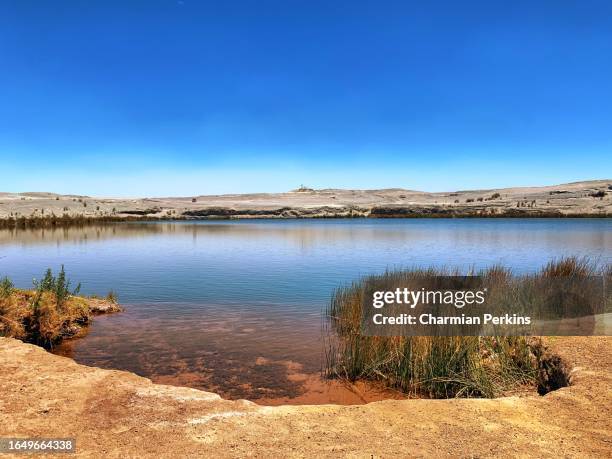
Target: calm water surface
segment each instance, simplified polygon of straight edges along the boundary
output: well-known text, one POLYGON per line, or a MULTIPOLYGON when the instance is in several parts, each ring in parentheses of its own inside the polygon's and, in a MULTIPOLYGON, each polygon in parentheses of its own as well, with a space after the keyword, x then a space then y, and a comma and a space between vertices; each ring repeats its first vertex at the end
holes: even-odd
POLYGON ((19 287, 29 288, 34 277, 40 278, 46 266, 57 269, 64 264, 71 280, 82 283, 82 293, 102 295, 113 289, 127 312, 110 316, 97 317, 86 338, 69 342, 55 350, 86 364, 132 371, 158 381, 212 390, 227 397, 266 400, 296 398, 308 390, 322 363, 321 313, 335 287, 386 269, 419 266, 457 267, 464 270, 502 264, 521 272, 534 271, 552 259, 567 255, 589 256, 603 263, 612 263, 612 219, 418 219, 400 220, 330 220, 128 223, 49 230, 0 230, 0 276, 9 275, 19 287))

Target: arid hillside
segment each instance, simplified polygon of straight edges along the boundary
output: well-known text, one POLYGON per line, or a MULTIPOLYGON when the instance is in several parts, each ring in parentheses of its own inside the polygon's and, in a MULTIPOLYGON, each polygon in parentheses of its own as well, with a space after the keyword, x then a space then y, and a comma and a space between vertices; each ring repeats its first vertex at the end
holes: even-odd
POLYGON ((322 217, 499 216, 612 216, 612 179, 539 187, 529 187, 430 193, 400 189, 366 190, 351 190, 331 189, 315 190, 304 188, 285 193, 195 196, 128 199, 107 198, 35 192, 13 193, 0 193, 0 219, 63 216, 94 218, 148 217, 153 218, 277 218, 322 217))

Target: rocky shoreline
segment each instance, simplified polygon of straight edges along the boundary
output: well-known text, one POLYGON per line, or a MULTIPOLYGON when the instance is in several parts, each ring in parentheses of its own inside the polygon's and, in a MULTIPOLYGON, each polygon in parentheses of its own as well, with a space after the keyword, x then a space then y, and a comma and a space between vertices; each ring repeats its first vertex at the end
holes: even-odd
POLYGON ((315 455, 322 457, 399 457, 414 456, 437 457, 448 455, 464 457, 609 457, 612 452, 610 407, 612 403, 612 342, 607 337, 567 337, 548 340, 550 345, 573 365, 573 385, 550 393, 545 396, 507 397, 498 399, 392 400, 354 406, 295 406, 263 407, 247 401, 227 401, 214 394, 186 388, 160 385, 127 372, 107 370, 79 365, 70 359, 53 355, 41 348, 12 339, 0 338, 0 421, 0 437, 75 437, 79 457, 146 457, 214 455, 218 457, 301 457, 315 455))

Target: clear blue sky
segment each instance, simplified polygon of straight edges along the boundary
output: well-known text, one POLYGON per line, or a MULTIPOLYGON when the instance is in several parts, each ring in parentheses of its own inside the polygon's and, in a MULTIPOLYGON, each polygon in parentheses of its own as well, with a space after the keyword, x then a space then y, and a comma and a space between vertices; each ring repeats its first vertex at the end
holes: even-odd
POLYGON ((359 2, 320 1, 203 1, 187 0, 107 1, 0 1, 0 191, 49 191, 113 196, 180 195, 225 192, 284 191, 298 186, 367 188, 400 187, 432 191, 551 183, 612 177, 612 2, 604 1, 359 2))

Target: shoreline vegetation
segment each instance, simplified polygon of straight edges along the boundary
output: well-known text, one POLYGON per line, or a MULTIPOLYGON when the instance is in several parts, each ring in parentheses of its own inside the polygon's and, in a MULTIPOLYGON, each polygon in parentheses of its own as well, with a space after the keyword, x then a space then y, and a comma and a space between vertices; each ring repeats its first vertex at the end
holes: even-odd
POLYGON ((0 219, 0 228, 25 228, 62 227, 104 223, 131 222, 197 221, 202 220, 266 219, 312 219, 387 218, 407 219, 434 218, 564 218, 572 219, 577 218, 612 218, 612 213, 587 213, 565 214, 558 212, 532 212, 511 210, 501 213, 492 213, 422 212, 418 209, 409 209, 373 209, 369 212, 358 213, 354 212, 347 215, 343 213, 322 213, 313 212, 307 215, 293 209, 280 209, 264 212, 236 211, 232 209, 220 209, 201 211, 198 216, 184 215, 175 217, 161 216, 108 216, 90 217, 82 215, 41 216, 19 217, 11 217, 0 219))
MULTIPOLYGON (((366 278, 336 290, 326 311, 325 360, 322 374, 325 378, 343 380, 353 383, 359 381, 419 398, 494 398, 514 393, 535 390, 541 395, 570 385, 570 369, 566 362, 547 348, 540 337, 468 336, 414 336, 364 336, 361 331, 362 308, 365 282, 372 279, 393 285, 399 275, 426 280, 436 276, 461 275, 457 272, 415 269, 410 271, 392 272, 366 278)), ((65 339, 79 336, 91 324, 93 316, 122 311, 112 290, 105 298, 79 296, 80 284, 72 289, 62 266, 57 276, 49 268, 41 280, 33 280, 33 290, 17 289, 8 277, 0 278, 0 337, 14 338, 49 349, 65 339)), ((568 257, 549 263, 534 275, 533 279, 570 278, 585 278, 597 275, 611 276, 610 265, 602 269, 586 258, 568 257)), ((514 282, 512 272, 499 265, 477 273, 492 294, 501 293, 509 281, 514 282)))
MULTIPOLYGON (((505 336, 367 336, 362 335, 363 299, 369 282, 376 286, 376 290, 391 290, 401 282, 435 282, 435 276, 460 276, 460 273, 434 269, 425 270, 415 269, 407 271, 390 271, 378 276, 371 276, 336 290, 326 311, 325 376, 331 379, 372 382, 413 396, 435 398, 476 397, 493 398, 530 386, 542 395, 570 384, 569 369, 563 360, 548 351, 539 337, 505 336)), ((493 298, 493 305, 511 300, 516 292, 531 291, 529 303, 536 307, 541 304, 550 305, 549 290, 529 288, 560 278, 580 280, 597 275, 610 276, 610 267, 599 268, 587 259, 570 257, 551 262, 534 275, 516 279, 510 270, 498 266, 476 273, 493 298), (525 282, 525 287, 517 288, 517 282, 525 282)), ((589 297, 588 301, 600 301, 589 297)))
POLYGON ((396 188, 377 190, 314 189, 303 186, 290 192, 131 199, 106 198, 38 192, 16 193, 0 193, 0 228, 57 227, 107 222, 140 221, 241 219, 378 218, 612 218, 612 179, 571 183, 556 186, 511 188, 430 193, 396 188))
POLYGON ((26 290, 15 288, 10 279, 6 277, 0 279, 0 336, 19 339, 48 349, 65 339, 79 335, 92 321, 95 315, 119 312, 123 309, 118 305, 115 294, 111 291, 106 298, 89 297, 79 296, 80 284, 71 290, 63 265, 56 277, 49 268, 41 281, 34 280, 34 289, 26 290))
POLYGON ((59 228, 109 223, 132 222, 204 221, 215 220, 264 219, 361 219, 366 218, 377 219, 411 219, 488 218, 551 218, 572 219, 595 218, 612 218, 612 213, 580 214, 565 214, 558 212, 525 212, 511 210, 507 212, 494 214, 484 213, 453 213, 449 212, 421 213, 416 209, 381 209, 380 213, 375 209, 367 214, 323 214, 300 215, 299 211, 280 209, 276 212, 255 214, 251 212, 243 213, 228 209, 217 211, 208 211, 198 216, 181 216, 177 217, 151 216, 111 216, 89 217, 82 215, 71 215, 35 217, 37 216, 0 218, 0 229, 51 228, 55 227, 59 228), (278 212, 286 212, 290 215, 279 215, 278 212))

